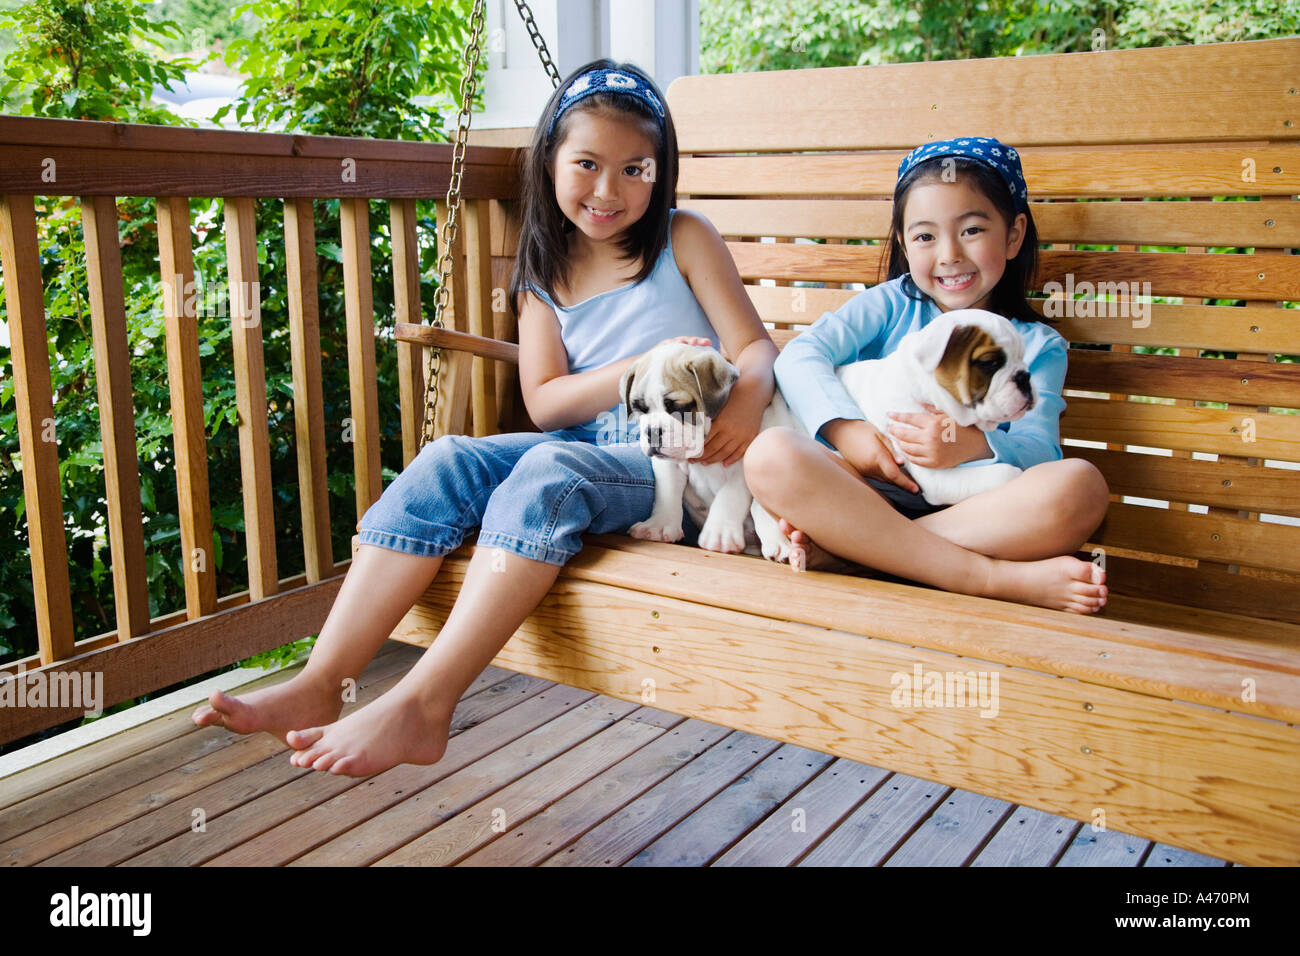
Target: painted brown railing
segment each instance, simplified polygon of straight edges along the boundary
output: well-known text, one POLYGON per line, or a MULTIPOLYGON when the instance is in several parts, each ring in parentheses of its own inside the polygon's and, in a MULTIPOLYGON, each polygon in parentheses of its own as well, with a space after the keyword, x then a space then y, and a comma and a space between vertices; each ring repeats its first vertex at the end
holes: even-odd
MULTIPOLYGON (((320 630, 348 563, 334 563, 329 538, 313 200, 339 198, 358 517, 382 492, 371 279, 369 200, 388 200, 391 218, 395 314, 398 322, 421 322, 415 200, 446 196, 452 147, 440 144, 256 133, 0 116, 0 255, 10 334, 40 654, 5 667, 47 684, 102 673, 104 706, 138 696, 320 630), (218 599, 213 561, 184 561, 185 609, 150 619, 116 203, 118 197, 156 197, 182 552, 191 557, 212 540, 197 323, 187 320, 180 293, 194 279, 189 197, 219 197, 224 205, 249 581, 249 591, 218 599), (43 440, 43 424, 54 418, 35 206, 37 196, 79 196, 84 233, 102 435, 117 627, 110 632, 75 642, 56 442, 43 440), (260 310, 256 297, 238 293, 259 279, 254 202, 258 198, 283 201, 293 385, 305 574, 280 580, 277 573, 260 310)), ((510 338, 503 316, 491 314, 492 253, 501 249, 500 200, 515 198, 519 189, 514 149, 475 146, 467 151, 462 227, 455 247, 450 328, 510 338)), ((490 362, 452 357, 440 379, 439 432, 466 430, 470 380, 478 385, 478 432, 495 412, 490 362)), ((398 342, 404 462, 417 453, 426 375, 421 346, 398 342)), ((80 715, 84 707, 0 708, 0 741, 13 740, 80 715)))

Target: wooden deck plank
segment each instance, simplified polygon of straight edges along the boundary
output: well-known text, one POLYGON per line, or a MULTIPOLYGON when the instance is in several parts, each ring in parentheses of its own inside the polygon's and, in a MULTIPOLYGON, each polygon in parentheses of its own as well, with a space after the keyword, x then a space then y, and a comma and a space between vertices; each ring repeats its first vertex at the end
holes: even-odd
POLYGON ((799 862, 799 866, 874 866, 886 859, 903 840, 914 831, 939 802, 948 798, 950 788, 896 772, 878 786, 872 794, 840 825, 799 862))
POLYGON ((787 866, 793 864, 839 824, 890 774, 885 770, 837 758, 711 865, 718 866, 787 866))
POLYGON ((633 710, 633 705, 598 695, 579 704, 488 755, 387 808, 382 815, 366 820, 289 862, 291 866, 367 865, 395 850, 441 822, 455 816, 485 798, 495 799, 500 790, 583 743, 633 710))
POLYGON ((542 866, 621 865, 662 834, 695 811, 739 776, 747 772, 781 745, 777 742, 738 731, 731 734, 633 802, 586 833, 567 848, 543 861, 542 866))
MULTIPOLYGON (((679 724, 644 747, 535 816, 511 827, 502 837, 460 861, 457 865, 470 866, 534 865, 552 855, 665 779, 731 733, 725 728, 699 721, 681 718, 679 724)), ((633 713, 625 720, 635 720, 639 714, 633 713)))
POLYGON ((1185 850, 1157 842, 1153 847, 1142 865, 1146 867, 1224 867, 1228 865, 1226 861, 1192 851, 1185 850))
POLYGON ((1084 824, 1056 865, 1064 867, 1086 866, 1091 867, 1135 867, 1141 865, 1148 849, 1152 846, 1151 841, 1113 830, 1093 831, 1091 824, 1084 824))
MULTIPOLYGON (((168 773, 184 773, 198 760, 208 758, 239 740, 242 736, 222 727, 197 728, 189 718, 195 707, 187 706, 180 714, 188 724, 188 732, 77 778, 73 778, 8 808, 0 822, 0 847, 17 836, 76 812, 98 805, 146 781, 159 781, 160 788, 166 784, 161 778, 168 773)), ((358 682, 358 700, 366 690, 374 697, 376 685, 391 685, 408 666, 407 655, 389 655, 373 663, 358 682)), ((272 675, 280 679, 266 686, 292 678, 298 667, 288 673, 272 675)))
POLYGON ((260 733, 240 738, 179 768, 139 783, 96 803, 68 814, 0 844, 0 861, 5 865, 32 865, 170 802, 183 799, 200 789, 257 763, 283 750, 285 745, 269 735, 260 733))
MULTIPOLYGON (((127 866, 199 865, 239 846, 359 785, 363 780, 324 773, 302 773, 280 755, 272 759, 289 782, 260 799, 245 803, 221 815, 217 824, 202 832, 184 832, 126 861, 127 866)), ((470 695, 458 705, 451 724, 452 738, 495 714, 508 710, 524 700, 554 686, 547 682, 490 668, 495 673, 482 675, 469 689, 470 695), (509 675, 504 681, 494 679, 501 674, 509 675), (478 681, 496 681, 482 684, 478 681)))
POLYGON ((356 781, 355 785, 304 811, 298 806, 289 814, 275 804, 278 799, 301 797, 286 786, 259 803, 270 803, 284 821, 208 861, 206 865, 229 866, 285 864, 393 807, 426 788, 468 766, 595 696, 590 692, 558 687, 547 689, 498 715, 451 738, 442 760, 431 766, 401 765, 383 773, 356 781))
POLYGON ((1013 805, 995 798, 957 790, 935 808, 919 829, 900 846, 885 862, 884 866, 960 866, 973 857, 1014 809, 1013 805))
POLYGON ((1020 806, 1006 818, 988 843, 971 862, 970 866, 1050 866, 1072 841, 1081 824, 1072 820, 1032 808, 1020 806))
MULTIPOLYGON (((38 794, 48 792, 65 783, 83 778, 105 767, 116 767, 125 759, 166 742, 193 732, 195 728, 190 718, 194 707, 188 706, 79 749, 0 779, 0 811, 38 794)), ((388 655, 401 655, 412 664, 420 655, 420 649, 397 641, 388 641, 376 656, 371 666, 388 655)), ((239 693, 247 693, 288 679, 294 669, 287 669, 266 675, 239 687, 239 693)), ((498 668, 492 668, 502 674, 510 673, 498 668)))
POLYGON ((668 729, 676 726, 686 719, 679 715, 647 706, 642 706, 628 715, 625 719, 641 721, 668 729))
POLYGON ((831 756, 786 743, 672 829, 660 837, 627 862, 626 866, 705 866, 728 849, 833 761, 831 756))
POLYGON ((422 866, 449 865, 500 837, 511 822, 528 820, 550 804, 572 792, 665 733, 664 729, 644 722, 621 719, 471 806, 458 811, 440 802, 437 816, 445 818, 423 835, 376 861, 377 866, 422 866))
MULTIPOLYGON (((160 808, 170 807, 172 816, 178 812, 187 820, 193 820, 194 796, 198 791, 220 791, 229 778, 276 757, 284 758, 286 743, 271 734, 233 735, 221 728, 195 729, 195 734, 179 742, 199 741, 214 730, 224 745, 172 769, 157 772, 158 766, 137 768, 139 774, 125 779, 142 781, 134 786, 87 805, 1 844, 0 855, 10 865, 52 863, 58 857, 58 865, 98 865, 103 858, 120 859, 122 847, 117 836, 122 827, 160 808)), ((369 686, 369 696, 374 697, 399 681, 402 669, 400 663, 369 686)), ((343 708, 345 714, 363 705, 361 698, 343 708)), ((303 774, 303 770, 289 766, 292 773, 303 774)))
MULTIPOLYGON (((310 773, 289 763, 287 747, 282 746, 275 753, 256 764, 215 782, 191 794, 184 800, 177 800, 71 848, 45 862, 55 865, 105 866, 114 865, 170 840, 190 834, 201 835, 207 832, 208 824, 225 831, 227 822, 215 823, 218 818, 310 773), (202 829, 193 829, 196 808, 202 811, 202 829)), ((377 697, 395 684, 402 675, 396 672, 384 680, 370 685, 364 699, 359 696, 357 707, 377 697)), ((486 693, 495 688, 471 685, 466 697, 481 689, 486 693)), ((503 687, 520 678, 516 676, 498 684, 503 687)))

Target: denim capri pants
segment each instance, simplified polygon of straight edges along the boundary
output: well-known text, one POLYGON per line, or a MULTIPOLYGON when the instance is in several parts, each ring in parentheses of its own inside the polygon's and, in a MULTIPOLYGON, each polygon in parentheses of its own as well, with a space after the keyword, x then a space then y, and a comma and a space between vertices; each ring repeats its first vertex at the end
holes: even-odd
POLYGON ((574 440, 574 430, 540 433, 515 433, 481 437, 443 436, 426 445, 362 517, 359 542, 419 556, 442 556, 457 548, 473 528, 480 527, 477 545, 505 550, 544 563, 562 565, 581 550, 581 534, 619 532, 648 517, 653 507, 655 481, 651 463, 635 441, 599 445, 589 440, 574 440))

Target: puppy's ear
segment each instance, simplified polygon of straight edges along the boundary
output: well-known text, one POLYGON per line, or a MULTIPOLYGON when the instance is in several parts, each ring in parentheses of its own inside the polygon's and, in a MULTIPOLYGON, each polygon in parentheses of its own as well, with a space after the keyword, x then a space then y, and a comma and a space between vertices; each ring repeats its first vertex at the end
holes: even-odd
POLYGON ((710 419, 715 418, 727 402, 731 390, 739 375, 738 370, 724 359, 716 350, 708 349, 692 359, 689 366, 695 376, 705 413, 710 419))
POLYGON ((630 419, 633 414, 631 403, 632 389, 636 378, 644 369, 647 359, 643 356, 625 370, 619 382, 619 393, 626 417, 630 419))
POLYGON ((994 346, 993 339, 986 330, 976 325, 958 325, 952 330, 941 358, 934 370, 935 380, 964 405, 971 406, 975 401, 983 399, 989 384, 989 376, 972 368, 971 361, 976 350, 986 351, 994 346))
POLYGON ((905 337, 898 350, 905 352, 928 373, 933 373, 943 359, 954 334, 959 327, 949 315, 938 316, 922 329, 911 333, 905 337))

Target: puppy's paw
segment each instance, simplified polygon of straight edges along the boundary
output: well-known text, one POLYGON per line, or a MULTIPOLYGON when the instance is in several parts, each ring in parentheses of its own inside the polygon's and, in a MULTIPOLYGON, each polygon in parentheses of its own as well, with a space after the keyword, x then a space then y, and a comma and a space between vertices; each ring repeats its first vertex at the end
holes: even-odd
POLYGON ((634 538, 671 543, 679 541, 685 534, 679 522, 675 527, 669 523, 648 520, 633 525, 629 528, 627 533, 634 538))
POLYGON ((742 553, 746 545, 744 523, 730 523, 718 521, 707 521, 699 536, 699 546, 704 549, 722 553, 742 553))
POLYGON ((789 562, 791 550, 791 543, 790 538, 778 531, 762 540, 762 553, 765 558, 780 563, 789 562))

